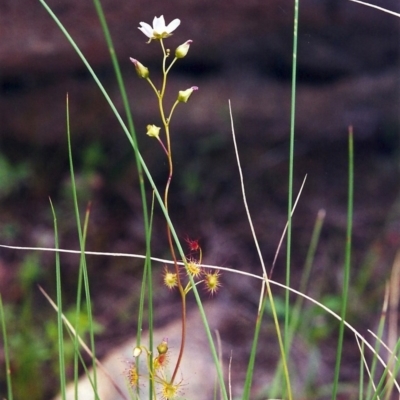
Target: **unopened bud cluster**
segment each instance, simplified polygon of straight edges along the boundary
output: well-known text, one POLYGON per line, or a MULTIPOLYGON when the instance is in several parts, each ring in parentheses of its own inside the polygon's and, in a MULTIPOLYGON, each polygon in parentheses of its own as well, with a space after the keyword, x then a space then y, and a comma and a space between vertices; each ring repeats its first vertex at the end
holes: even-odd
MULTIPOLYGON (((158 40, 161 42, 162 40, 171 36, 173 31, 180 25, 180 20, 176 19, 167 25, 165 23, 164 16, 159 17, 155 17, 152 26, 144 22, 140 22, 140 26, 138 29, 146 35, 149 39, 148 44, 153 40, 158 40)), ((174 53, 175 57, 168 68, 165 70, 165 59, 170 56, 170 49, 165 49, 162 43, 162 47, 164 54, 164 82, 163 87, 165 87, 166 76, 172 66, 176 60, 184 58, 188 53, 193 40, 188 40, 177 47, 174 53)), ((198 90, 198 86, 192 86, 192 87, 178 92, 176 103, 173 107, 170 115, 167 120, 164 116, 163 120, 164 124, 169 124, 172 113, 177 103, 187 103, 190 97, 194 91, 198 90)), ((131 57, 130 60, 134 65, 137 74, 140 78, 148 80, 155 91, 155 88, 149 77, 150 73, 148 68, 136 59, 131 57)), ((147 135, 159 139, 160 128, 154 125, 147 125, 147 135)), ((164 94, 162 91, 156 91, 158 97, 162 99, 164 94)))

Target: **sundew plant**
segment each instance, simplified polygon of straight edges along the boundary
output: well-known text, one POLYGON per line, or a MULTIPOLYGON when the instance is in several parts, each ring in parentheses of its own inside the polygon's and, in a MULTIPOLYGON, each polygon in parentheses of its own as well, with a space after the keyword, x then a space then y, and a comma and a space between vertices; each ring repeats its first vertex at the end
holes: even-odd
MULTIPOLYGON (((265 265, 248 205, 232 114, 229 102, 233 147, 236 157, 243 202, 252 236, 260 261, 259 274, 253 274, 220 266, 203 264, 202 241, 189 233, 182 234, 176 231, 170 209, 171 199, 170 188, 174 177, 173 132, 175 110, 179 107, 190 107, 201 87, 193 86, 178 91, 171 106, 165 105, 169 74, 174 66, 190 55, 190 49, 200 38, 182 39, 179 46, 172 50, 168 46, 170 36, 179 34, 180 19, 174 19, 167 24, 163 15, 155 16, 152 23, 140 22, 139 31, 146 37, 147 45, 156 46, 160 49, 160 70, 151 70, 140 62, 140 54, 135 54, 125 63, 131 63, 139 78, 148 83, 148 90, 154 93, 154 107, 158 110, 160 122, 148 121, 146 134, 154 144, 154 153, 166 166, 168 176, 163 187, 157 187, 139 149, 123 79, 100 0, 94 2, 110 53, 127 118, 125 123, 106 90, 74 40, 44 0, 39 0, 69 41, 94 79, 120 124, 133 151, 139 178, 144 226, 143 235, 146 241, 146 254, 133 254, 95 253, 101 256, 137 257, 143 260, 143 271, 139 306, 136 314, 138 328, 130 359, 121 364, 119 374, 124 376, 124 386, 119 385, 96 356, 95 325, 92 313, 90 286, 91 279, 88 273, 86 255, 94 253, 86 250, 86 239, 90 233, 89 225, 91 206, 87 207, 84 220, 80 219, 69 124, 69 100, 67 95, 66 116, 72 192, 80 249, 63 249, 59 247, 57 213, 51 201, 50 206, 54 221, 54 248, 13 247, 21 250, 40 251, 51 251, 55 253, 56 289, 57 297, 53 301, 44 289, 39 288, 56 312, 57 326, 60 399, 79 398, 79 371, 83 369, 91 388, 91 398, 105 400, 100 393, 98 371, 103 371, 110 386, 114 386, 122 399, 171 400, 185 398, 185 389, 191 385, 182 368, 182 360, 190 355, 185 346, 191 339, 187 332, 187 297, 194 296, 215 367, 205 379, 215 379, 214 399, 273 399, 320 398, 383 399, 400 398, 399 372, 400 341, 397 337, 394 347, 389 347, 383 339, 388 303, 398 296, 398 264, 388 282, 385 301, 377 332, 366 338, 345 320, 349 296, 352 238, 354 171, 353 126, 348 127, 348 191, 345 260, 339 312, 334 312, 326 305, 306 295, 306 286, 310 279, 312 264, 325 214, 323 210, 318 214, 299 291, 293 289, 291 283, 291 246, 292 218, 306 182, 306 177, 298 194, 293 192, 295 116, 296 104, 296 68, 299 0, 295 0, 293 47, 292 89, 287 222, 276 252, 279 253, 282 243, 286 240, 286 280, 284 284, 271 280, 276 258, 269 270, 265 265), (230 290, 223 283, 225 274, 232 274, 240 280, 244 274, 259 283, 259 302, 254 325, 250 327, 253 339, 250 347, 248 361, 243 367, 245 378, 240 393, 232 393, 231 369, 226 367, 232 360, 222 360, 215 333, 210 330, 203 304, 204 293, 217 303, 220 290, 230 290), (294 386, 292 377, 295 373, 291 355, 292 342, 299 325, 305 301, 317 306, 322 312, 338 322, 336 360, 333 381, 323 394, 314 396, 308 392, 300 392, 294 386), (154 344, 153 275, 161 277, 166 290, 178 292, 180 308, 180 327, 179 348, 170 349, 168 336, 154 344), (260 335, 262 323, 268 318, 272 324, 277 340, 279 358, 272 381, 265 383, 266 389, 261 395, 254 392, 253 381, 258 351, 264 344, 260 335), (60 256, 61 252, 74 252, 80 255, 75 318, 67 318, 63 305, 63 291, 60 256), (359 349, 359 380, 356 384, 358 393, 342 397, 340 380, 345 331, 352 334, 359 349), (155 257, 151 251, 151 238, 156 234, 166 236, 170 258, 163 260, 155 257), (157 209, 161 209, 165 220, 165 231, 155 233, 152 229, 153 216, 157 209), (89 333, 86 343, 79 328, 79 319, 83 309, 87 310, 89 333), (73 343, 73 361, 67 365, 65 350, 67 341, 73 343), (285 298, 279 310, 274 292, 278 288, 285 290, 285 298), (144 341, 141 335, 143 327, 148 327, 148 340, 144 341), (71 376, 67 371, 72 371, 72 391, 67 388, 67 381, 71 376), (84 359, 88 354, 91 361, 87 366, 84 359)), ((8 400, 13 400, 14 377, 10 365, 13 355, 9 348, 8 327, 1 296, 0 311, 5 363, 4 376, 8 393, 1 396, 8 400)), ((200 393, 197 399, 204 399, 200 393)))
MULTIPOLYGON (((138 358, 144 349, 146 356, 150 383, 154 392, 156 385, 160 386, 161 397, 168 399, 174 398, 178 395, 181 381, 177 383, 177 376, 181 360, 183 356, 186 337, 186 295, 198 284, 203 283, 210 293, 214 294, 220 286, 220 271, 205 270, 201 265, 202 257, 202 250, 198 240, 186 239, 191 255, 182 257, 182 263, 179 265, 170 226, 167 222, 166 231, 173 264, 172 272, 166 265, 164 271, 164 284, 170 289, 176 288, 179 292, 181 298, 182 332, 181 343, 177 360, 171 377, 168 379, 164 370, 168 360, 168 341, 167 337, 157 347, 158 356, 154 357, 151 351, 144 346, 139 346, 134 349, 134 356, 138 358), (183 281, 185 274, 188 278, 187 283, 183 281)), ((173 160, 171 142, 170 126, 175 108, 181 103, 187 103, 192 94, 199 88, 195 86, 178 92, 176 99, 169 112, 165 111, 163 102, 167 86, 168 73, 176 62, 188 54, 192 40, 188 40, 175 49, 173 60, 167 65, 170 55, 170 50, 165 47, 164 42, 180 24, 180 19, 175 19, 166 26, 163 16, 153 19, 153 27, 141 21, 139 29, 149 38, 148 44, 153 40, 160 43, 162 54, 162 81, 161 88, 157 89, 151 80, 148 68, 132 57, 131 60, 140 78, 146 79, 155 94, 159 108, 163 128, 165 144, 160 136, 161 127, 151 124, 147 125, 147 135, 156 139, 160 145, 168 161, 169 174, 164 191, 163 202, 166 212, 168 215, 169 190, 173 175, 173 160)), ((131 364, 128 373, 129 382, 133 387, 137 386, 138 375, 135 364, 131 364)))

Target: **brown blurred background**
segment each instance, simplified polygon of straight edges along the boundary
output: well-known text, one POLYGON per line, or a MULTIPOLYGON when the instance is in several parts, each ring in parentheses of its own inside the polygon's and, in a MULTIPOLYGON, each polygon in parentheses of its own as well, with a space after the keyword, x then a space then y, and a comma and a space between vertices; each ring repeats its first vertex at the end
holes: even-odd
MULTIPOLYGON (((171 124, 175 169, 171 195, 171 216, 180 237, 200 238, 205 262, 256 272, 260 270, 243 206, 232 143, 228 106, 230 98, 249 202, 265 260, 269 267, 286 221, 289 141, 293 18, 293 3, 281 0, 259 1, 138 1, 110 0, 102 2, 130 99, 140 150, 161 191, 167 178, 167 164, 159 144, 145 135, 147 123, 160 125, 155 96, 147 83, 138 78, 128 57, 136 58, 148 67, 156 85, 160 82, 161 49, 156 41, 146 45, 146 37, 137 29, 140 21, 151 23, 155 16, 164 15, 167 22, 180 17, 181 25, 165 43, 170 50, 189 39, 194 40, 187 57, 176 63, 169 76, 166 100, 167 110, 179 91, 195 85, 199 87, 188 104, 178 106, 171 124)), ((400 221, 397 211, 400 91, 399 58, 400 19, 346 0, 301 0, 299 26, 294 188, 296 194, 306 173, 309 177, 293 220, 293 287, 298 283, 318 209, 325 209, 327 214, 315 262, 310 294, 319 297, 340 293, 345 237, 347 185, 347 134, 349 123, 354 126, 355 150, 355 198, 353 274, 355 309, 351 315, 362 329, 372 326, 378 314, 383 291, 400 238, 400 221)), ((71 198, 66 136, 65 97, 68 91, 75 168, 82 216, 88 201, 92 202, 87 250, 144 253, 143 221, 133 152, 107 103, 79 58, 39 1, 2 0, 0 12, 0 244, 52 247, 53 226, 48 197, 54 202, 58 218, 61 248, 79 248, 71 198)), ((134 332, 142 262, 122 259, 88 258, 96 318, 104 328, 99 347, 99 355, 134 332)), ((54 256, 50 254, 31 254, 0 249, 0 290, 4 301, 14 311, 30 302, 37 324, 43 326, 44 315, 52 312, 35 287, 39 282, 54 296, 54 256)), ((91 1, 57 0, 48 3, 76 41, 124 117, 121 99, 97 15, 91 1)), ((253 311, 258 298, 249 295, 250 283, 245 285, 234 276, 226 275, 219 300, 228 308, 237 303, 253 311)), ((152 245, 155 256, 169 257, 162 212, 156 206, 152 245)), ((157 301, 161 308, 156 323, 160 325, 174 318, 177 298, 159 286, 157 301)), ((63 256, 66 304, 74 299, 78 257, 63 256)), ((283 248, 274 274, 276 279, 283 280, 285 260, 283 248)), ((399 12, 400 6, 397 0, 375 0, 375 4, 399 12)), ((330 331, 320 340, 331 341, 330 331)), ((43 391, 48 395, 54 388, 44 387, 43 391)))

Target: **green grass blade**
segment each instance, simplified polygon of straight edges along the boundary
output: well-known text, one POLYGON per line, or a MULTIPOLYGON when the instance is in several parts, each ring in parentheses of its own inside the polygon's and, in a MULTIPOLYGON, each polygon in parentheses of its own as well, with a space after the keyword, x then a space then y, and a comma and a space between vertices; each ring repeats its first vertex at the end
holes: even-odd
MULTIPOLYGON (((148 312, 149 314, 148 319, 149 341, 149 351, 153 352, 154 343, 153 342, 153 320, 154 322, 153 313, 153 289, 152 266, 151 259, 148 257, 146 257, 145 262, 142 281, 139 303, 138 324, 136 338, 136 344, 138 347, 141 343, 141 335, 143 324, 143 318, 146 288, 148 293, 148 312)), ((152 204, 150 213, 149 238, 151 238, 151 233, 153 220, 154 210, 154 196, 153 194, 152 204)), ((151 399, 153 396, 153 385, 152 386, 149 381, 149 398, 151 399)), ((149 366, 151 373, 153 365, 151 363, 149 366)), ((137 361, 138 374, 139 372, 139 362, 137 361)), ((139 384, 136 390, 139 391, 139 384)))
MULTIPOLYGON (((280 326, 277 315, 273 295, 270 286, 270 282, 266 270, 264 261, 261 252, 256 233, 254 227, 246 198, 246 194, 240 159, 236 139, 231 105, 229 100, 229 109, 231 121, 231 128, 234 147, 239 174, 242 191, 243 200, 247 216, 254 242, 256 248, 259 256, 259 260, 263 271, 263 278, 265 285, 261 286, 260 300, 257 319, 258 329, 260 328, 262 319, 260 315, 262 311, 262 305, 265 295, 264 291, 266 287, 268 297, 270 304, 279 345, 280 352, 282 357, 283 365, 288 396, 289 400, 291 400, 291 384, 287 366, 286 357, 280 326)), ((256 333, 253 340, 252 351, 250 355, 248 367, 248 371, 245 384, 245 391, 249 397, 254 367, 255 356, 258 340, 258 334, 256 333)))
POLYGON ((382 398, 383 395, 386 395, 385 399, 390 397, 390 395, 393 389, 394 379, 396 379, 398 375, 400 368, 400 339, 399 339, 393 352, 393 353, 387 363, 387 366, 384 371, 376 388, 375 394, 372 398, 372 400, 378 399, 378 397, 382 398), (389 370, 392 366, 391 376, 388 379, 389 370), (393 360, 396 360, 396 362, 393 366, 393 360))
MULTIPOLYGON (((140 155, 130 106, 123 78, 111 36, 103 9, 100 0, 93 0, 105 38, 107 44, 122 100, 125 113, 127 119, 128 127, 133 143, 133 148, 135 156, 135 160, 138 173, 144 224, 144 228, 146 247, 146 258, 144 268, 144 277, 145 278, 146 274, 151 283, 151 249, 150 245, 151 239, 151 222, 149 222, 149 218, 146 198, 145 185, 143 177, 143 169, 140 160, 140 155)), ((152 334, 153 328, 152 292, 150 283, 148 287, 149 327, 149 350, 152 351, 153 345, 152 334)), ((137 333, 137 339, 140 344, 140 337, 142 329, 142 323, 143 307, 140 307, 139 312, 138 328, 137 333)))
MULTIPOLYGON (((377 330, 377 336, 380 340, 383 335, 385 323, 386 321, 388 301, 389 292, 387 286, 386 290, 384 304, 377 330)), ((373 385, 372 385, 378 363, 378 358, 374 355, 371 365, 371 378, 368 383, 366 399, 370 399, 372 396, 373 385)), ((381 341, 377 339, 374 348, 374 354, 379 354, 381 346, 381 341)))
MULTIPOLYGON (((145 187, 143 176, 143 169, 140 162, 139 151, 136 132, 134 125, 128 97, 124 81, 110 31, 107 22, 100 0, 93 0, 94 5, 97 13, 104 36, 106 41, 114 70, 128 124, 128 128, 134 144, 133 148, 134 150, 136 165, 138 173, 144 221, 144 225, 146 244, 146 257, 144 269, 145 271, 152 267, 150 258, 151 254, 150 244, 151 238, 151 220, 149 223, 149 217, 146 198, 145 187)), ((148 288, 149 292, 149 319, 150 341, 149 350, 152 351, 152 315, 153 313, 151 308, 152 300, 151 284, 148 288)), ((143 305, 139 311, 138 332, 137 336, 140 343, 140 333, 142 329, 142 319, 139 314, 143 313, 143 305)), ((151 283, 151 271, 147 278, 148 278, 151 283)), ((141 304, 144 304, 143 299, 141 299, 141 304)), ((154 208, 154 199, 152 205, 154 208)), ((145 280, 146 275, 144 275, 145 280)))
MULTIPOLYGON (((359 400, 362 400, 364 397, 364 368, 365 351, 365 347, 364 342, 361 342, 361 349, 360 366, 359 375, 360 373, 359 386, 359 400)), ((367 397, 365 397, 365 398, 369 398, 367 397)))
MULTIPOLYGON (((95 399, 99 399, 99 397, 89 370, 83 358, 82 354, 80 350, 79 344, 75 348, 76 357, 77 357, 79 362, 83 369, 88 379, 88 380, 94 391, 95 399)), ((73 334, 73 333, 69 328, 68 323, 67 326, 67 331, 72 341, 74 338, 78 338, 79 334, 73 334)), ((75 399, 79 399, 78 394, 75 394, 75 399)), ((124 395, 120 393, 118 393, 122 396, 124 395)), ((74 342, 79 343, 79 341, 74 342)))
MULTIPOLYGON (((146 233, 146 241, 148 242, 147 253, 146 251, 145 269, 148 271, 147 276, 148 305, 148 317, 149 349, 152 353, 154 346, 154 337, 153 333, 154 327, 153 293, 153 285, 152 266, 150 250, 150 243, 152 231, 153 218, 154 212, 154 203, 155 205, 154 192, 153 194, 150 215, 150 221, 148 229, 146 233)), ((149 398, 151 399, 153 396, 153 385, 149 385, 149 398)), ((153 368, 153 365, 150 366, 150 372, 153 368)), ((146 283, 146 280, 143 281, 146 283)))
MULTIPOLYGON (((309 280, 313 264, 315 254, 319 240, 325 216, 325 210, 319 210, 312 234, 309 248, 307 253, 304 267, 299 287, 299 292, 305 293, 309 280)), ((294 334, 298 326, 301 315, 301 311, 304 301, 304 297, 298 297, 292 311, 292 318, 289 327, 289 332, 288 355, 290 351, 294 334)), ((270 397, 277 397, 279 389, 281 388, 281 383, 283 368, 282 360, 280 361, 272 383, 269 392, 268 391, 270 397)))
POLYGON ((254 336, 249 360, 244 389, 243 399, 250 399, 250 391, 252 382, 252 378, 254 370, 255 357, 257 349, 260 327, 261 329, 262 318, 266 304, 266 300, 268 299, 270 303, 272 316, 275 326, 281 358, 284 378, 286 386, 282 385, 283 390, 287 395, 288 400, 293 400, 289 371, 284 347, 284 342, 282 336, 277 313, 273 296, 268 278, 265 278, 265 287, 267 294, 263 294, 262 302, 260 306, 257 318, 254 336))
POLYGON ((7 337, 6 324, 2 298, 1 293, 0 295, 0 316, 2 327, 3 343, 4 347, 5 368, 6 374, 7 394, 8 400, 13 400, 12 381, 11 375, 10 360, 9 350, 7 337))
MULTIPOLYGON (((66 98, 66 119, 67 139, 67 143, 69 162, 71 181, 72 194, 74 201, 75 210, 76 218, 79 222, 78 223, 78 228, 80 225, 79 211, 77 215, 76 209, 77 207, 75 203, 77 202, 76 198, 76 187, 74 169, 72 154, 72 147, 70 133, 69 103, 69 97, 67 93, 66 98)), ((81 310, 81 306, 83 279, 83 275, 82 268, 79 268, 78 277, 77 287, 76 304, 76 310, 75 327, 74 325, 75 331, 79 333, 79 325, 81 310)), ((78 353, 77 350, 74 354, 74 390, 75 398, 78 398, 78 390, 79 368, 79 364, 78 353)), ((75 349, 79 349, 79 344, 77 336, 74 336, 73 340, 75 349)), ((80 231, 79 227, 77 231, 80 231)))
POLYGON ((335 371, 332 394, 332 399, 335 400, 337 397, 340 370, 345 326, 344 323, 346 316, 348 298, 351 261, 352 241, 353 202, 354 182, 354 160, 353 137, 353 130, 351 126, 349 128, 349 140, 348 138, 349 147, 348 158, 349 156, 348 177, 348 194, 347 217, 347 229, 346 236, 345 259, 342 294, 341 319, 340 323, 338 343, 335 367, 335 371))
MULTIPOLYGON (((72 149, 70 133, 69 106, 69 98, 67 93, 66 99, 67 107, 67 114, 66 118, 67 124, 67 144, 68 150, 69 164, 71 179, 72 195, 73 197, 75 213, 77 221, 78 230, 78 234, 80 237, 80 223, 79 210, 77 213, 76 185, 75 180, 74 167, 72 155, 72 149)), ((76 311, 75 325, 74 327, 76 332, 79 334, 79 325, 81 310, 82 293, 83 279, 83 271, 81 267, 82 261, 80 264, 78 275, 77 289, 76 302, 76 311)), ((79 364, 78 353, 77 350, 74 354, 74 390, 75 398, 78 398, 78 390, 79 368, 79 364)), ((74 336, 73 340, 75 349, 79 349, 79 344, 77 336, 74 336)), ((81 258, 82 260, 82 253, 81 258)))
MULTIPOLYGON (((129 130, 133 139, 135 143, 135 147, 137 148, 136 132, 135 131, 132 115, 130 109, 128 97, 125 86, 122 74, 120 68, 118 60, 106 19, 100 0, 93 0, 95 7, 105 39, 107 44, 117 81, 123 104, 128 124, 129 130)), ((140 162, 138 162, 138 169, 139 175, 143 177, 143 173, 141 167, 140 162)), ((143 184, 142 180, 140 183, 143 184)))
MULTIPOLYGON (((62 296, 61 275, 60 260, 60 256, 59 252, 55 252, 56 274, 56 287, 57 309, 57 318, 58 340, 59 366, 60 382, 60 386, 61 398, 64 400, 66 399, 66 386, 65 363, 64 338, 63 330, 62 307, 62 296)), ((54 207, 50 198, 50 203, 53 217, 54 227, 54 241, 55 249, 59 249, 58 228, 56 215, 54 207)))
MULTIPOLYGON (((389 382, 388 385, 389 388, 386 399, 390 399, 389 398, 393 391, 393 388, 395 384, 395 379, 399 378, 400 364, 400 338, 397 342, 396 346, 391 357, 391 361, 396 361, 394 365, 392 364, 393 368, 392 373, 392 377, 389 382)), ((390 362, 389 365, 391 364, 390 362)))
POLYGON ((250 399, 250 394, 252 383, 253 376, 254 372, 255 359, 257 351, 259 335, 261 327, 264 312, 266 307, 267 301, 267 296, 264 296, 259 314, 258 313, 255 328, 254 335, 251 349, 250 356, 247 368, 246 376, 242 398, 243 400, 250 399))
MULTIPOLYGON (((291 248, 292 226, 293 191, 293 180, 294 158, 294 147, 295 125, 296 95, 297 73, 297 53, 298 31, 299 5, 299 0, 295 0, 294 5, 294 19, 293 42, 292 67, 291 107, 290 124, 290 139, 289 162, 288 198, 288 219, 287 240, 286 263, 286 286, 290 287, 291 263, 291 248)), ((290 294, 287 290, 285 293, 285 312, 284 335, 284 345, 286 360, 288 356, 289 346, 289 331, 290 309, 289 298, 290 300, 290 294)))
POLYGON ((96 398, 98 398, 97 393, 97 366, 95 358, 96 356, 95 348, 94 327, 92 309, 89 280, 85 255, 85 245, 86 241, 88 224, 90 212, 90 207, 88 207, 86 211, 84 225, 82 235, 82 240, 80 241, 81 255, 81 264, 83 272, 83 277, 85 293, 86 305, 88 317, 89 329, 90 347, 93 355, 92 360, 93 378, 94 390, 96 394, 96 398))
MULTIPOLYGON (((77 288, 75 312, 76 313, 75 322, 75 327, 74 325, 75 331, 79 333, 79 325, 81 310, 81 306, 83 279, 83 275, 82 268, 79 268, 78 277, 77 288)), ((74 354, 74 380, 75 388, 74 386, 75 394, 75 398, 78 398, 78 383, 79 375, 78 377, 79 371, 79 360, 77 354, 77 350, 74 354)), ((74 346, 75 349, 79 349, 79 345, 78 336, 73 336, 74 346)))
MULTIPOLYGON (((86 307, 88 316, 90 343, 91 351, 93 355, 92 362, 93 373, 94 391, 97 392, 97 378, 95 356, 95 347, 93 321, 89 282, 85 254, 85 246, 88 222, 89 214, 89 207, 87 210, 84 225, 82 232, 75 179, 74 168, 72 153, 72 149, 70 132, 69 105, 68 94, 67 96, 67 131, 68 151, 71 181, 72 193, 75 215, 81 252, 79 273, 77 294, 76 317, 76 324, 75 329, 79 334, 79 324, 81 307, 82 285, 82 278, 85 293, 86 307)), ((75 368, 74 372, 75 388, 75 392, 77 395, 77 359, 75 355, 75 368)))

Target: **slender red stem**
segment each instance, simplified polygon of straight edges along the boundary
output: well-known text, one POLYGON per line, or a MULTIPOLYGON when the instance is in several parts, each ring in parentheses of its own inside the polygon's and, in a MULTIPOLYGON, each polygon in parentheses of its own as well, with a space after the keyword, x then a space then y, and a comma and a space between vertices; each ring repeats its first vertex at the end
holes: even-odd
MULTIPOLYGON (((165 116, 163 105, 163 99, 166 87, 166 80, 169 67, 166 71, 166 62, 167 54, 162 40, 159 40, 164 54, 163 63, 163 79, 161 91, 157 93, 159 103, 159 107, 166 134, 167 147, 165 148, 169 166, 169 173, 164 194, 164 205, 167 212, 169 214, 168 202, 170 185, 172 180, 173 172, 172 153, 169 129, 169 125, 172 112, 178 103, 176 102, 173 106, 168 119, 165 116)), ((180 349, 174 371, 172 375, 170 383, 173 384, 177 374, 183 355, 186 337, 186 294, 181 282, 179 271, 179 267, 175 251, 171 230, 167 222, 167 236, 172 258, 173 260, 178 284, 178 288, 181 296, 182 306, 182 328, 180 349)))
MULTIPOLYGON (((169 226, 167 223, 167 235, 170 249, 177 277, 178 287, 181 296, 182 306, 182 322, 181 341, 180 348, 177 360, 174 371, 171 378, 171 384, 173 383, 177 374, 179 366, 181 362, 183 355, 185 343, 186 335, 186 294, 180 279, 179 268, 173 242, 171 231, 169 226)), ((172 179, 173 171, 172 156, 169 133, 169 128, 166 124, 167 147, 169 166, 169 174, 165 190, 164 199, 164 205, 168 213, 168 200, 169 190, 172 179)))

